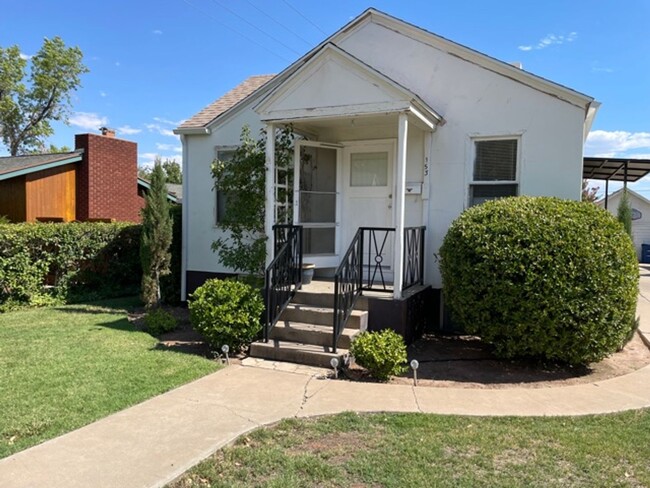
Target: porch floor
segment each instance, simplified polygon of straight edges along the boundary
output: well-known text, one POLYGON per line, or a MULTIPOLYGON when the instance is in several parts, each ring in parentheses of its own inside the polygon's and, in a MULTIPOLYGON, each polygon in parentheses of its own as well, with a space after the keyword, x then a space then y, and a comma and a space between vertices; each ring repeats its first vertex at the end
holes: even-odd
MULTIPOLYGON (((305 292, 312 293, 328 294, 333 295, 334 293, 334 279, 317 277, 313 279, 310 284, 303 284, 301 290, 305 292)), ((392 284, 387 284, 386 291, 363 291, 363 295, 371 298, 391 300, 393 299, 393 289, 392 284)))

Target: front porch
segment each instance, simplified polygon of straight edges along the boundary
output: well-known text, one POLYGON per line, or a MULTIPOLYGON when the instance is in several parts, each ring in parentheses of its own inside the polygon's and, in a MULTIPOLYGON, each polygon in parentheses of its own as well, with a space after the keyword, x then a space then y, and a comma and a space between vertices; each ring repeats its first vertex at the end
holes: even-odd
POLYGON ((313 337, 316 347, 329 354, 338 354, 349 345, 347 328, 360 317, 358 330, 392 327, 410 340, 418 333, 408 325, 415 308, 403 304, 418 302, 414 297, 426 296, 425 276, 427 272, 425 231, 429 218, 429 164, 433 133, 445 120, 414 93, 333 45, 327 45, 260 102, 255 109, 266 126, 266 184, 265 227, 267 246, 265 345, 274 339, 278 348, 287 328, 311 330, 300 337, 313 337), (297 136, 292 165, 276 164, 275 130, 290 125, 297 136), (303 288, 297 272, 305 262, 316 267, 316 276, 329 279, 303 288), (327 309, 294 315, 293 308, 317 307, 327 302, 327 309), (368 294, 380 293, 383 299, 368 294))

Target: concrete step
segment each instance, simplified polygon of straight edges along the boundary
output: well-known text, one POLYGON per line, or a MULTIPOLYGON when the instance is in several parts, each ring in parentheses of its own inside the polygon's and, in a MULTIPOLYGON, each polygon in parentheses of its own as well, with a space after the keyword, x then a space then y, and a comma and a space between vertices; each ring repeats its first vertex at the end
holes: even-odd
MULTIPOLYGON (((300 304, 326 308, 333 308, 334 304, 334 297, 333 293, 315 292, 311 291, 299 290, 295 295, 291 302, 300 304)), ((355 303, 355 310, 368 311, 368 300, 366 296, 360 295, 355 303)))
MULTIPOLYGON (((333 330, 331 325, 321 325, 287 321, 280 321, 270 330, 270 338, 277 340, 291 342, 325 346, 331 346, 333 338, 333 330)), ((357 329, 344 328, 338 340, 337 345, 338 348, 349 349, 351 343, 355 336, 361 332, 357 329)))
POLYGON ((345 349, 338 349, 336 353, 332 353, 330 347, 320 346, 275 340, 269 340, 269 343, 259 342, 251 343, 250 356, 264 359, 289 362, 325 368, 331 368, 330 362, 333 357, 337 357, 342 366, 349 352, 345 349))
MULTIPOLYGON (((280 321, 287 321, 332 326, 334 314, 332 308, 318 307, 296 303, 290 303, 280 317, 280 321)), ((368 315, 368 311, 353 310, 349 319, 345 327, 364 331, 367 329, 368 315)))

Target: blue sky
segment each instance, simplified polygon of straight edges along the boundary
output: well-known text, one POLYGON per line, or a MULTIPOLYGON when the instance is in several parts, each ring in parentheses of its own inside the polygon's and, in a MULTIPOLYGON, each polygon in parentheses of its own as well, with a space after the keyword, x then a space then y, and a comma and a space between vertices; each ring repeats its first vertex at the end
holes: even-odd
MULTIPOLYGON (((115 0, 104 2, 57 0, 0 0, 0 46, 18 45, 27 57, 38 50, 44 37, 61 36, 67 45, 80 46, 90 72, 82 78, 83 87, 75 94, 69 127, 58 123, 51 144, 74 146, 74 133, 95 132, 101 124, 117 129, 120 137, 138 142, 139 164, 148 164, 156 154, 180 160, 180 141, 170 130, 250 75, 276 73, 370 6, 504 61, 518 61, 531 72, 595 97, 602 104, 586 146, 586 155, 650 157, 650 37, 647 33, 650 0, 616 0, 478 1, 376 1, 371 4, 355 0, 336 1, 285 0, 115 0)), ((650 182, 641 182, 631 187, 650 198, 650 182)))

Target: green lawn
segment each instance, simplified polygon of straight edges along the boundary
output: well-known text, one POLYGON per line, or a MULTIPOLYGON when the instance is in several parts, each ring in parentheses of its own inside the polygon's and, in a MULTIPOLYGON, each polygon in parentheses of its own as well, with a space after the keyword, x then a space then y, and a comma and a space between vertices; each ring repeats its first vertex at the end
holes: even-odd
POLYGON ((200 357, 156 349, 157 340, 144 332, 139 332, 127 321, 125 309, 139 304, 135 298, 97 302, 93 305, 73 305, 0 314, 0 458, 84 425, 211 372, 219 368, 216 363, 200 357))
POLYGON ((278 487, 475 487, 479 486, 502 487, 633 487, 650 486, 650 409, 612 415, 554 418, 489 418, 408 414, 385 414, 359 415, 351 413, 311 420, 286 420, 271 428, 259 430, 238 440, 235 445, 224 449, 184 475, 172 487, 244 487, 255 486, 278 487))

